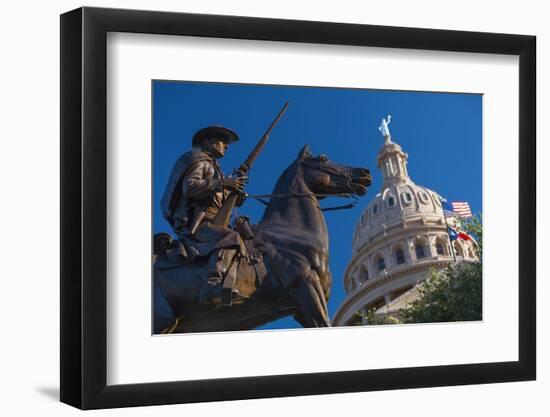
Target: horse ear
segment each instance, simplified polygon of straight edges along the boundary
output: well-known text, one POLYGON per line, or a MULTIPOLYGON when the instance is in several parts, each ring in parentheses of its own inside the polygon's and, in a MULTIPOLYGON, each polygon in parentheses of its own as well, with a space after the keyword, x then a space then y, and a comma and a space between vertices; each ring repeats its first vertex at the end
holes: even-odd
POLYGON ((298 159, 301 160, 308 159, 306 158, 311 158, 313 155, 309 146, 309 144, 306 144, 301 150, 298 155, 298 159))

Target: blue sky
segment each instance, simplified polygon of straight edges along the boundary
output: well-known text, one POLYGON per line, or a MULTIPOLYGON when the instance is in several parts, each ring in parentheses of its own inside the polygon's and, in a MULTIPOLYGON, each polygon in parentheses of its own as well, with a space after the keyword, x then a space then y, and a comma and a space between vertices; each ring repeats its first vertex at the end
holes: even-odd
MULTIPOLYGON (((355 89, 159 81, 153 81, 153 200, 154 232, 172 231, 160 213, 160 199, 173 164, 181 154, 191 149, 191 138, 198 129, 215 124, 227 126, 237 131, 241 140, 231 147, 220 163, 225 172, 229 173, 243 162, 286 101, 290 101, 290 107, 272 133, 268 143, 251 171, 247 192, 251 194, 263 194, 271 192, 279 175, 294 159, 304 144, 309 143, 314 154, 326 153, 335 163, 370 168, 374 183, 355 209, 325 213, 330 235, 330 266, 333 277, 333 286, 328 308, 331 318, 344 298, 343 275, 351 256, 351 244, 354 227, 363 210, 381 188, 382 176, 376 165, 376 156, 384 141, 378 129, 383 116, 392 115, 390 127, 393 141, 398 142, 409 156, 408 171, 413 181, 437 192, 451 201, 468 201, 476 214, 482 210, 482 95, 355 89)), ((250 199, 239 211, 250 216, 254 222, 259 221, 265 207, 250 199)), ((275 329, 300 327, 291 317, 270 324, 263 328, 275 329)), ((340 200, 326 199, 323 206, 339 204, 340 200)))

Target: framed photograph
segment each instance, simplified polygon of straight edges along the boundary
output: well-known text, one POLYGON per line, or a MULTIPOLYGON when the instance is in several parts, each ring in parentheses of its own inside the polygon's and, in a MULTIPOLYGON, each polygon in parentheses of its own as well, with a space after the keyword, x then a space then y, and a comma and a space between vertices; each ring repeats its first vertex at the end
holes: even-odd
POLYGON ((82 7, 61 16, 61 401, 83 409, 228 400, 529 380, 536 379, 535 38, 530 36, 82 7))

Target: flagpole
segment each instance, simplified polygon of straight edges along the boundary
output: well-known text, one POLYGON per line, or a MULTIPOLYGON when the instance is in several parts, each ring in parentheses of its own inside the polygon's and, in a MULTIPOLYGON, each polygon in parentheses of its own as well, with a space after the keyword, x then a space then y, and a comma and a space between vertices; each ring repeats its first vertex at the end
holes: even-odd
MULTIPOLYGON (((452 241, 449 231, 449 228, 446 215, 445 213, 445 209, 442 204, 442 208, 444 216, 446 228, 446 231, 448 236, 451 252, 453 256, 454 263, 457 263, 456 257, 452 241)), ((443 204, 443 200, 440 196, 440 200, 443 204)))
POLYGON ((455 252, 452 241, 449 231, 449 227, 447 222, 447 218, 445 214, 445 211, 443 211, 445 220, 447 234, 449 239, 451 250, 453 256, 454 262, 455 263, 457 262, 455 252))

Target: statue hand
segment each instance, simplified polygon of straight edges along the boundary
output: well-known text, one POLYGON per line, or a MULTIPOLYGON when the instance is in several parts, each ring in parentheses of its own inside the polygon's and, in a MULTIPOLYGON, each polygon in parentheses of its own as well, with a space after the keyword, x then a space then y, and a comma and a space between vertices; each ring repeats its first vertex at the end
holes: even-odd
POLYGON ((247 195, 247 194, 243 192, 244 193, 239 193, 235 204, 237 207, 241 207, 244 203, 246 201, 247 195))
POLYGON ((230 190, 231 191, 235 191, 240 193, 244 193, 244 188, 248 181, 248 177, 246 176, 242 176, 235 178, 230 178, 230 177, 222 179, 222 186, 226 189, 230 190))

